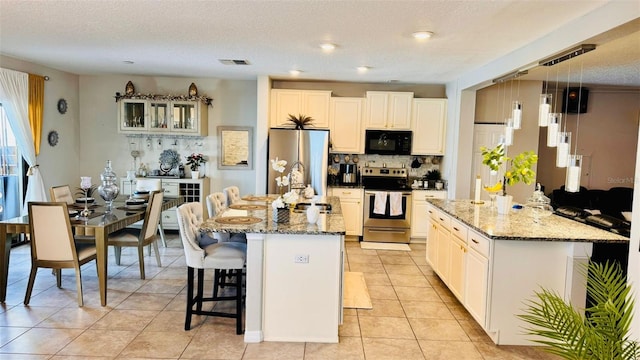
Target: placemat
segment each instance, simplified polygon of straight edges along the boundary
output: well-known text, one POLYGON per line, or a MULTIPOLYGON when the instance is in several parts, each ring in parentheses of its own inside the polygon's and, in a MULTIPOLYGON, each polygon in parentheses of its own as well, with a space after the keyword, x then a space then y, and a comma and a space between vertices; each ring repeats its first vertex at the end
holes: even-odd
POLYGON ((130 212, 144 211, 146 210, 146 206, 138 207, 134 208, 130 208, 125 206, 119 206, 121 207, 116 207, 116 209, 125 211, 130 212))
POLYGON ((267 209, 267 205, 257 204, 232 204, 228 206, 230 209, 245 210, 262 210, 267 209))
POLYGON ((232 216, 228 217, 220 217, 215 219, 215 222, 222 224, 231 225, 245 225, 258 223, 262 221, 262 219, 256 217, 244 216, 232 216))
POLYGON ((246 196, 242 198, 242 200, 251 201, 266 201, 270 199, 270 197, 268 196, 257 196, 249 195, 251 196, 246 196))

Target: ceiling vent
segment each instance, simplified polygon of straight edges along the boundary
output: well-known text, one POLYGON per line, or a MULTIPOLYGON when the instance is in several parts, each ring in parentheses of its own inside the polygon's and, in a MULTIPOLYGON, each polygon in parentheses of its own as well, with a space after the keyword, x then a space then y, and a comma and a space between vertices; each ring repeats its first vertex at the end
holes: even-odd
POLYGON ((250 64, 247 60, 235 59, 219 59, 220 62, 225 65, 250 65, 250 64))

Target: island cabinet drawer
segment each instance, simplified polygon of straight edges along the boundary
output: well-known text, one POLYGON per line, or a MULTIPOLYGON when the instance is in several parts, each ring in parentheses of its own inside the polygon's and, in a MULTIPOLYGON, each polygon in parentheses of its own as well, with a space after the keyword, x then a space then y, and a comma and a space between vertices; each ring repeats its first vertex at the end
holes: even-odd
POLYGON ((473 231, 468 231, 468 245, 469 249, 473 249, 485 257, 489 259, 490 249, 490 240, 473 231))
POLYGON ((180 195, 179 190, 179 184, 177 183, 163 183, 164 195, 166 197, 177 197, 180 195))
POLYGON ((172 208, 162 212, 161 217, 161 219, 163 226, 168 227, 172 227, 175 225, 177 226, 178 223, 176 211, 176 208, 172 208))
POLYGON ((448 229, 450 228, 450 220, 451 220, 450 216, 443 212, 439 210, 437 210, 435 214, 435 221, 444 227, 448 229))
POLYGON ((452 234, 455 234, 455 236, 467 243, 468 239, 468 227, 458 220, 451 217, 450 222, 450 230, 452 234))
POLYGON ((363 195, 363 191, 362 189, 354 188, 332 188, 331 191, 332 191, 332 195, 335 196, 340 197, 341 199, 345 198, 354 199, 362 199, 363 195))

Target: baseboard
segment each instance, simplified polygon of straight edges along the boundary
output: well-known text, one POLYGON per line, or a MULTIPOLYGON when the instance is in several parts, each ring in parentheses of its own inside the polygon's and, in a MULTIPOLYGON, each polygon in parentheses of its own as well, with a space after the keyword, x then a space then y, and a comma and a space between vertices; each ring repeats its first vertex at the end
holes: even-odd
POLYGON ((263 332, 261 331, 245 331, 244 338, 244 342, 249 343, 259 343, 263 341, 263 332))

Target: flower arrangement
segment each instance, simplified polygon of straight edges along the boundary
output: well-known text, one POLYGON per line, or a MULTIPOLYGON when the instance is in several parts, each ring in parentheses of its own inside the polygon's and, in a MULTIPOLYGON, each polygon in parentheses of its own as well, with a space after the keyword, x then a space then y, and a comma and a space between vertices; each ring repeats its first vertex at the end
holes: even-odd
POLYGON ((507 162, 511 165, 505 172, 502 181, 498 181, 495 185, 488 187, 484 189, 489 192, 497 192, 502 190, 502 195, 506 195, 506 185, 514 185, 520 182, 523 182, 528 185, 534 181, 536 173, 532 170, 532 166, 537 163, 538 157, 533 151, 525 151, 512 158, 505 156, 505 147, 502 142, 495 147, 491 149, 484 147, 479 148, 483 157, 482 164, 487 165, 493 174, 497 174, 500 167, 503 163, 507 162))
POLYGON ((161 169, 167 172, 176 167, 180 164, 180 157, 176 150, 169 149, 163 151, 160 156, 159 161, 161 165, 161 169))
POLYGON ((295 129, 304 129, 305 126, 310 125, 311 125, 314 120, 314 119, 309 116, 304 115, 300 114, 296 117, 295 115, 289 114, 287 115, 289 116, 287 120, 291 122, 295 125, 295 129))
POLYGON ((201 165, 205 163, 207 160, 205 156, 203 154, 199 153, 191 153, 193 154, 187 156, 186 158, 187 160, 186 165, 189 165, 191 170, 193 171, 197 171, 201 165))
POLYGON ((289 186, 290 174, 284 175, 285 168, 287 164, 287 161, 276 158, 271 160, 271 164, 273 169, 281 175, 275 178, 277 185, 279 189, 279 195, 277 199, 272 202, 272 206, 274 209, 283 208, 290 206, 295 203, 298 199, 298 193, 294 190, 285 193, 284 190, 285 187, 289 186))

